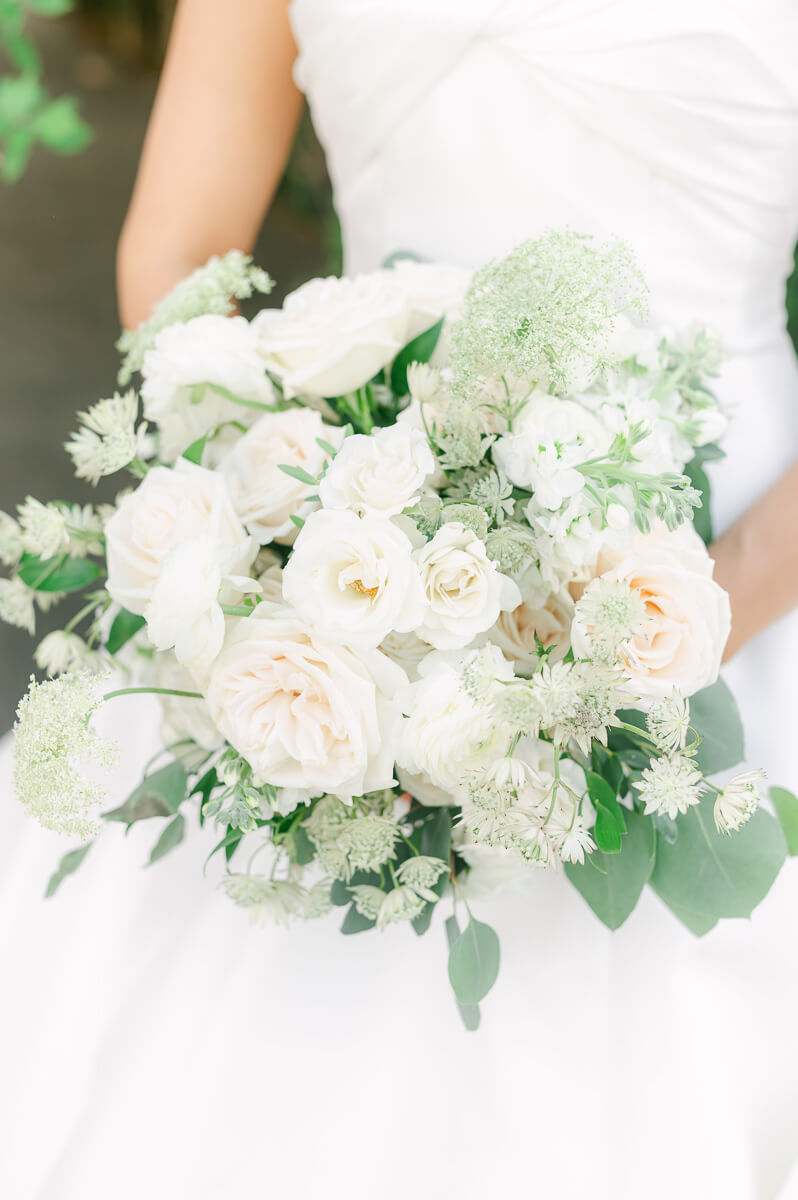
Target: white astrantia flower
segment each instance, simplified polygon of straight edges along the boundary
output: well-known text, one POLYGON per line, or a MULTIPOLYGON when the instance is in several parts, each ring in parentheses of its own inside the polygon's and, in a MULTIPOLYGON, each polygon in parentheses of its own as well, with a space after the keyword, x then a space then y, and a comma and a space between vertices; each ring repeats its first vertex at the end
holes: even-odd
POLYGON ((688 699, 675 692, 671 695, 664 697, 653 705, 646 714, 646 723, 649 732, 661 752, 685 751, 687 737, 690 727, 690 707, 688 699))
POLYGON ((350 511, 320 510, 310 515, 296 540, 292 555, 283 571, 282 582, 284 599, 324 636, 352 646, 376 646, 392 631, 411 632, 423 619, 424 605, 420 576, 412 555, 412 545, 406 534, 391 522, 375 517, 359 518, 350 511))
POLYGON ((219 468, 224 476, 236 511, 248 531, 262 545, 276 539, 290 541, 296 536, 297 526, 292 519, 305 520, 317 505, 317 501, 310 499, 317 491, 317 485, 296 478, 282 469, 286 467, 300 470, 314 479, 319 478, 331 454, 321 443, 337 448, 343 442, 343 429, 325 423, 319 413, 307 408, 292 408, 281 412, 264 414, 235 444, 222 461, 219 468))
POLYGON ((81 427, 64 446, 74 462, 76 477, 85 479, 96 485, 100 478, 119 471, 141 455, 145 436, 145 425, 137 424, 138 400, 133 390, 101 400, 85 411, 77 414, 81 427))
POLYGON ((428 363, 412 362, 407 369, 407 377, 408 389, 411 401, 415 400, 422 405, 430 403, 441 390, 441 378, 440 371, 428 363))
POLYGON ((760 769, 752 769, 734 777, 726 783, 715 801, 713 814, 716 826, 719 832, 727 834, 738 830, 748 821, 756 810, 760 802, 759 787, 767 778, 766 773, 760 769))
POLYGON ((426 900, 435 903, 439 897, 432 889, 443 874, 449 872, 449 863, 438 858, 416 854, 400 865, 397 871, 397 878, 401 883, 410 887, 426 900))
MULTIPOLYGON (((463 656, 435 653, 428 656, 420 666, 420 680, 408 688, 402 700, 403 711, 407 714, 397 754, 397 764, 410 773, 424 775, 433 786, 451 795, 459 786, 467 773, 482 764, 493 761, 503 750, 507 739, 506 728, 496 720, 491 694, 478 702, 466 691, 462 681, 463 656)), ((488 647, 494 658, 494 679, 512 679, 512 667, 495 647, 488 647)))
POLYGON ((24 544, 22 531, 17 521, 7 513, 0 511, 0 562, 7 566, 15 565, 24 552, 24 544))
POLYGON ((35 631, 35 614, 34 603, 35 593, 19 578, 7 579, 1 578, 0 583, 0 620, 17 627, 25 630, 32 635, 35 631))
POLYGON ((56 504, 45 504, 29 495, 22 505, 18 506, 18 518, 23 540, 24 549, 28 553, 46 559, 53 557, 61 550, 65 549, 68 541, 64 511, 56 504))
POLYGON ((641 781, 634 784, 645 807, 645 814, 662 813, 673 819, 679 814, 683 814, 700 800, 703 787, 702 775, 691 759, 678 753, 671 753, 653 759, 649 768, 644 769, 641 774, 641 781))
POLYGON ((505 719, 517 724, 518 728, 533 734, 546 730, 556 744, 566 745, 572 738, 584 753, 590 754, 593 738, 606 746, 608 729, 618 724, 616 711, 631 699, 618 670, 601 662, 579 661, 569 663, 561 662, 543 662, 533 677, 505 690, 505 694, 500 697, 500 710, 505 719))
POLYGON ((102 513, 89 504, 85 505, 62 505, 64 515, 69 554, 74 557, 84 557, 88 555, 100 555, 104 553, 104 521, 102 513))
POLYGON ((426 899, 409 886, 399 885, 386 893, 381 889, 371 885, 357 885, 351 889, 356 910, 365 917, 376 921, 377 928, 382 930, 386 925, 403 920, 413 921, 423 910, 426 899))
MULTIPOLYGON (((142 365, 143 382, 141 392, 145 416, 158 425, 160 457, 165 461, 173 461, 193 442, 225 423, 250 424, 258 417, 258 410, 274 405, 279 398, 267 374, 258 350, 258 334, 245 318, 205 314, 185 323, 170 325, 157 334, 153 348, 145 353, 142 365)), ((223 448, 230 443, 229 432, 223 431, 218 445, 223 448)))
POLYGON ((103 657, 98 651, 91 649, 79 635, 65 630, 56 630, 46 635, 35 650, 34 657, 37 666, 51 676, 74 670, 85 670, 94 674, 103 668, 103 657))
POLYGON ((393 771, 401 725, 397 694, 407 681, 402 671, 376 650, 351 651, 324 638, 290 611, 275 613, 270 605, 262 605, 252 616, 239 620, 227 635, 225 647, 211 668, 205 695, 215 724, 264 782, 280 787, 318 789, 346 799, 393 785, 393 771))
POLYGON ((319 492, 322 505, 329 509, 350 509, 358 514, 388 517, 397 515, 417 500, 425 481, 435 471, 435 460, 424 435, 406 425, 396 424, 376 431, 370 435, 355 435, 347 438, 321 481, 319 492))
POLYGON ((100 688, 106 676, 77 672, 38 684, 32 677, 29 691, 19 704, 14 731, 14 789, 19 800, 42 825, 58 832, 88 839, 98 832, 100 824, 94 814, 106 799, 105 791, 98 783, 83 776, 75 764, 97 765, 108 770, 116 760, 116 747, 92 729, 91 718, 102 701, 100 688))
POLYGON ((639 590, 632 587, 627 580, 598 577, 590 583, 576 605, 571 630, 571 641, 576 657, 595 658, 612 663, 617 660, 622 646, 643 630, 647 619, 647 610, 639 590))
POLYGON ((424 617, 417 630, 419 636, 440 650, 466 647, 476 635, 491 629, 502 611, 515 609, 522 599, 517 583, 500 573, 488 555, 484 543, 471 531, 457 521, 443 525, 429 542, 413 554, 421 575, 426 607, 424 617))
POLYGON ((329 277, 310 280, 286 297, 281 309, 263 309, 253 321, 265 367, 279 379, 286 396, 307 395, 319 397, 335 397, 355 391, 369 382, 379 370, 391 362, 409 339, 411 312, 406 291, 386 271, 350 278, 329 277))
POLYGON ((268 920, 287 927, 293 917, 304 915, 307 896, 305 889, 295 881, 284 879, 270 879, 266 876, 243 873, 239 874, 231 873, 221 880, 220 887, 237 906, 250 909, 252 921, 262 923, 268 920))

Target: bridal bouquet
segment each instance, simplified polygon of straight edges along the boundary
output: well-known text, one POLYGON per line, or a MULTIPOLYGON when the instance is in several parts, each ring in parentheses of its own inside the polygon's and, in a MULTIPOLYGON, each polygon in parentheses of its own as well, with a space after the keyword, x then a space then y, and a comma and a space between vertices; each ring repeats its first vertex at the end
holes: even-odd
POLYGON ((704 462, 716 458, 727 420, 706 384, 719 365, 719 346, 705 329, 657 330, 646 324, 644 282, 625 247, 554 231, 474 273, 402 258, 366 277, 315 279, 250 321, 233 314, 233 299, 269 291, 272 281, 240 253, 213 260, 176 289, 135 332, 123 335, 120 385, 141 384, 91 406, 67 446, 79 477, 93 481, 125 469, 132 479, 111 506, 26 501, 0 524, 0 553, 12 574, 0 582, 1 616, 33 633, 36 612, 77 591, 86 596, 63 630, 46 635, 34 654, 41 673, 18 708, 14 782, 20 799, 43 824, 79 839, 50 882, 49 893, 80 863, 101 828, 147 820, 157 827, 153 861, 181 843, 191 822, 214 825, 223 892, 258 919, 317 918, 340 907, 346 934, 403 923, 426 932, 439 901, 448 896, 449 975, 464 1021, 472 1029, 499 968, 499 938, 472 910, 485 895, 538 869, 561 870, 606 926, 621 926, 647 885, 698 935, 724 917, 748 915, 768 890, 794 840, 797 801, 781 788, 771 790, 780 825, 760 804, 764 773, 751 769, 719 783, 716 776, 743 761, 743 734, 732 697, 717 676, 730 625, 728 597, 712 579, 704 462), (97 706, 130 691, 157 693, 163 706, 162 747, 122 806, 109 807, 98 766, 110 766, 115 750, 91 725, 97 706))

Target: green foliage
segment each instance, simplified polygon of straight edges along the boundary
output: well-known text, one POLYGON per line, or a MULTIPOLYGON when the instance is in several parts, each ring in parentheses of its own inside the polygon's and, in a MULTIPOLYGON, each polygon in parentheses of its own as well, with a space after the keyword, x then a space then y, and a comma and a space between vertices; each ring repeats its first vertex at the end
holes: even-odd
POLYGON ((401 398, 408 394, 407 371, 412 362, 427 363, 431 357, 437 345, 445 319, 441 317, 439 321, 413 339, 399 352, 392 365, 390 379, 391 387, 396 396, 401 398))
POLYGON ((582 865, 569 863, 565 865, 566 875, 601 921, 613 931, 621 926, 633 910, 654 868, 655 856, 655 836, 651 819, 633 811, 625 811, 626 834, 618 852, 609 854, 596 850, 582 865))
POLYGON ((696 694, 690 699, 691 723, 701 734, 702 740, 696 755, 697 766, 707 776, 739 764, 744 758, 744 737, 742 724, 733 695, 723 680, 719 679, 716 683, 696 694))
POLYGON ((594 830, 594 835, 598 849, 605 854, 618 854, 621 850, 623 836, 628 832, 625 820, 626 812, 618 802, 616 791, 605 778, 587 769, 585 773, 589 797, 596 811, 596 820, 594 830))
POLYGON ((29 10, 44 17, 58 17, 69 11, 72 6, 70 0, 0 0, 0 54, 8 59, 15 73, 0 78, 0 178, 9 183, 17 181, 25 170, 33 147, 38 143, 58 154, 73 154, 84 148, 91 139, 91 131, 79 115, 75 101, 69 97, 51 98, 41 78, 41 60, 35 46, 24 30, 29 10))
POLYGON ((89 843, 67 853, 61 859, 57 869, 51 877, 46 888, 45 898, 52 898, 65 878, 76 871, 85 858, 93 843, 89 843))
POLYGON ((122 806, 103 814, 105 820, 125 822, 128 826, 137 821, 154 817, 165 817, 175 814, 186 796, 187 784, 185 769, 179 761, 173 760, 161 769, 147 776, 131 794, 122 806))
POLYGON ((109 653, 116 654, 146 623, 145 618, 123 609, 116 616, 111 626, 106 646, 109 653))
MULTIPOLYGON (((470 1032, 476 1031, 480 1023, 480 1011, 478 1006, 473 1004, 463 1004, 457 999, 457 1007, 466 1029, 470 1032)), ((460 931, 456 916, 453 915, 447 919, 445 926, 448 946, 450 953, 460 936, 460 931)))
POLYGON ((18 573, 23 582, 34 590, 51 593, 71 593, 81 590, 98 579, 101 573, 99 566, 87 558, 77 558, 63 554, 44 560, 34 555, 24 554, 19 562, 18 573))
MULTIPOLYGON (((421 855, 437 858, 449 863, 451 835, 451 816, 448 808, 438 808, 433 810, 433 815, 420 827, 419 850, 421 855)), ((420 936, 428 930, 435 906, 432 902, 428 901, 423 911, 411 922, 415 931, 420 936)), ((431 889, 438 897, 442 897, 449 883, 448 873, 443 873, 431 889)))
POLYGON ((466 1006, 476 1006, 492 988, 498 975, 500 960, 500 948, 498 936, 490 926, 470 916, 466 928, 451 944, 448 963, 449 978, 459 1004, 466 1006))
POLYGON ((163 830, 150 855, 149 864, 153 864, 177 846, 183 840, 185 832, 185 819, 182 814, 178 814, 167 825, 163 830))
POLYGON ((770 798, 785 837, 788 855, 793 856, 798 855, 798 798, 788 790, 780 787, 775 786, 770 788, 770 798))
POLYGON ((784 862, 786 851, 784 836, 777 822, 762 809, 756 811, 746 825, 729 837, 718 832, 713 819, 713 796, 709 794, 677 819, 678 837, 675 843, 670 843, 658 833, 655 865, 650 885, 682 921, 697 932, 705 932, 718 917, 748 917, 768 892, 784 862))

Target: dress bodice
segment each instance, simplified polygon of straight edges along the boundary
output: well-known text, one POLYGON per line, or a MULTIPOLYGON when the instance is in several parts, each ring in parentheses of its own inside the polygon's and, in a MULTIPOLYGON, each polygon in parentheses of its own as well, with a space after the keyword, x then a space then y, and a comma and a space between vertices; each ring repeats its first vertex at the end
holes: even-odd
POLYGON ((292 18, 300 52, 296 70, 328 157, 349 271, 371 269, 394 250, 407 249, 429 258, 476 265, 552 225, 621 236, 634 247, 645 270, 659 314, 670 321, 700 317, 721 329, 730 349, 743 353, 764 348, 783 338, 783 295, 798 226, 798 77, 794 64, 798 35, 798 4, 790 0, 668 0, 668 4, 636 0, 293 0, 292 18))

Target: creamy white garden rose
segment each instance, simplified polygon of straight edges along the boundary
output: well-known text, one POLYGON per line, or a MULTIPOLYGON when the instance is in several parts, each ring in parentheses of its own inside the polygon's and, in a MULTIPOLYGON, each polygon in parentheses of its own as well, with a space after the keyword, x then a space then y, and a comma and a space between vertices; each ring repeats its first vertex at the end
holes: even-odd
POLYGON ((445 321, 433 354, 433 362, 447 362, 449 351, 449 334, 452 324, 459 316, 472 276, 472 271, 462 267, 400 258, 390 270, 391 279, 405 290, 410 308, 409 341, 428 329, 444 316, 445 321))
MULTIPOLYGON (((635 692, 645 701, 676 693, 689 696, 715 682, 719 674, 722 656, 731 629, 731 617, 728 594, 712 579, 713 563, 701 539, 691 526, 684 525, 672 532, 662 528, 637 538, 628 554, 615 557, 614 565, 602 571, 602 579, 625 581, 630 587, 638 590, 645 604, 647 621, 642 631, 628 642, 623 650, 623 658, 635 692)), ((589 633, 576 620, 572 627, 572 643, 576 657, 591 657, 589 633)))
POLYGON ((518 581, 522 601, 514 608, 500 613, 496 623, 484 637, 492 643, 498 646, 509 660, 514 663, 519 674, 528 674, 536 669, 539 662, 537 640, 550 651, 549 660, 556 661, 565 656, 570 644, 570 631, 574 608, 574 599, 565 587, 553 592, 543 581, 537 567, 531 567, 518 581))
POLYGON ((286 297, 282 309, 263 309, 253 322, 260 340, 260 351, 266 366, 280 380, 286 396, 309 394, 322 397, 334 397, 354 391, 370 381, 379 370, 390 362, 409 340, 410 316, 407 294, 385 271, 353 278, 329 278, 311 280, 286 297))
MULTIPOLYGON (((278 399, 258 350, 258 334, 245 318, 206 314, 186 322, 168 326, 157 335, 153 348, 145 353, 142 366, 143 382, 141 392, 145 416, 159 425, 159 452, 164 461, 173 461, 193 442, 224 422, 250 423, 256 418, 258 409, 232 401, 225 392, 256 405, 274 405, 278 399)), ((230 433, 222 430, 217 443, 223 446, 230 442, 230 433)), ((208 450, 212 454, 215 443, 211 441, 208 450)))
POLYGON ((318 510, 308 518, 296 541, 292 555, 282 573, 283 595, 302 617, 315 625, 323 635, 351 645, 376 647, 390 631, 409 632, 419 624, 425 609, 419 572, 413 560, 411 542, 405 533, 390 521, 375 517, 360 518, 348 511, 318 510))
POLYGON ((269 612, 256 611, 251 617, 241 619, 229 634, 227 644, 213 666, 206 694, 212 717, 228 741, 245 757, 259 778, 280 787, 318 789, 346 799, 392 785, 401 713, 393 697, 407 682, 402 670, 376 650, 352 651, 322 638, 313 628, 289 612, 275 613, 269 605, 269 612))
POLYGON ((330 509, 350 509, 354 512, 389 517, 397 514, 417 500, 425 481, 435 471, 435 460, 425 435, 405 424, 398 424, 381 429, 370 435, 354 435, 346 439, 321 482, 319 493, 323 507, 330 509))
POLYGON ((318 412, 307 408, 293 408, 281 412, 264 414, 249 431, 239 439, 220 465, 236 511, 249 532, 262 544, 278 539, 294 540, 297 528, 291 517, 305 519, 317 503, 307 498, 318 492, 317 487, 297 479, 282 470, 282 465, 298 468, 316 478, 331 455, 319 444, 320 440, 336 447, 343 441, 343 432, 340 428, 326 424, 318 412))
POLYGON ((486 631, 495 623, 501 611, 513 609, 521 602, 521 595, 515 582, 498 571, 478 536, 458 522, 451 522, 443 525, 429 542, 414 554, 421 576, 426 606, 424 616, 417 630, 419 636, 438 649, 453 649, 467 646, 477 635, 486 631))
POLYGON ((220 475, 181 459, 175 468, 156 467, 150 470, 138 488, 124 499, 105 527, 109 594, 120 606, 146 618, 149 637, 160 650, 174 646, 178 660, 193 667, 206 666, 219 650, 224 634, 224 619, 218 601, 233 602, 242 591, 255 586, 246 576, 257 547, 242 527, 220 475))
POLYGON ((428 643, 419 638, 414 632, 400 633, 392 630, 379 645, 380 650, 395 662, 404 670, 411 681, 419 679, 419 668, 424 659, 431 653, 435 652, 428 643))
MULTIPOLYGON (((396 763, 410 774, 405 777, 409 789, 413 781, 408 776, 420 775, 435 787, 453 796, 466 775, 482 763, 490 762, 504 747, 506 732, 496 722, 489 698, 478 702, 463 688, 462 667, 467 655, 432 653, 420 665, 418 682, 409 685, 402 697, 402 708, 406 715, 396 763)), ((487 647, 479 653, 489 656, 491 671, 495 679, 509 679, 513 677, 512 667, 495 647, 487 647)))

